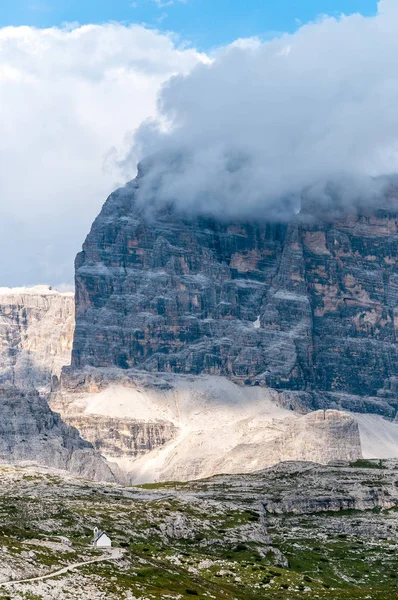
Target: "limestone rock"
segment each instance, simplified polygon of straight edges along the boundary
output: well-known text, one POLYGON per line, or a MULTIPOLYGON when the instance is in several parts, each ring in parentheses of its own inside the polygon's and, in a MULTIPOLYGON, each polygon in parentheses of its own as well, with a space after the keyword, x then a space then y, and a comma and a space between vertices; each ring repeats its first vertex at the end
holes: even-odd
POLYGON ((116 481, 118 472, 116 465, 112 468, 99 453, 95 452, 91 444, 81 439, 77 430, 67 426, 63 423, 59 415, 50 410, 47 403, 37 392, 8 387, 0 390, 0 463, 15 464, 26 462, 32 462, 36 464, 69 471, 75 475, 90 479, 116 481))
POLYGON ((397 466, 396 461, 376 462, 359 461, 340 465, 329 465, 326 469, 310 463, 281 463, 264 474, 277 477, 281 480, 285 480, 281 497, 277 498, 271 493, 264 503, 264 507, 267 513, 281 514, 285 513, 298 514, 310 514, 351 510, 362 511, 380 509, 389 509, 397 507, 398 501, 393 473, 397 466), (324 480, 322 485, 318 486, 319 472, 328 473, 328 477, 324 480), (287 490, 289 480, 297 482, 294 489, 287 490), (337 473, 342 477, 336 486, 337 473))
POLYGON ((353 417, 341 411, 329 410, 313 412, 280 425, 280 433, 276 438, 255 443, 240 444, 218 462, 214 468, 214 472, 230 473, 251 472, 285 461, 308 461, 326 464, 331 460, 356 460, 362 457, 362 450, 358 424, 353 417))
POLYGON ((50 391, 53 377, 59 377, 62 367, 70 363, 74 326, 74 293, 59 293, 47 286, 39 286, 31 288, 0 288, 0 384, 9 384, 21 387, 30 387, 44 391, 50 391))
POLYGON ((165 421, 158 421, 150 422, 137 419, 127 418, 107 417, 99 415, 79 415, 69 417, 64 414, 63 421, 78 430, 83 439, 90 441, 98 452, 105 456, 110 460, 117 460, 122 458, 133 459, 152 451, 153 449, 164 445, 175 437, 177 433, 177 428, 173 423, 165 421))
POLYGON ((50 403, 54 410, 61 412, 65 421, 76 425, 83 436, 90 441, 109 459, 118 463, 136 483, 160 480, 186 480, 207 477, 219 473, 235 473, 252 472, 277 463, 282 460, 310 460, 326 463, 332 459, 354 460, 363 456, 359 431, 355 416, 332 410, 314 412, 306 415, 282 406, 277 391, 258 386, 240 386, 223 377, 213 376, 193 376, 125 371, 121 377, 119 370, 91 369, 80 372, 80 378, 65 379, 50 403))
MULTIPOLYGON (((361 457, 360 436, 355 419, 341 411, 376 413, 392 420, 397 413, 398 365, 397 329, 398 325, 398 218, 388 209, 328 219, 301 214, 290 224, 267 223, 265 219, 243 222, 177 214, 171 206, 150 215, 137 205, 135 195, 141 176, 109 197, 76 259, 76 323, 71 366, 63 368, 60 386, 50 386, 62 363, 68 365, 73 323, 73 299, 48 290, 33 294, 25 291, 0 293, 0 379, 53 391, 50 404, 106 457, 116 459, 136 482, 169 478, 184 479, 203 477, 217 472, 253 471, 282 460, 347 460, 361 457)), ((391 448, 397 442, 392 432, 391 448)))
POLYGON ((160 529, 164 536, 168 539, 194 539, 195 535, 195 531, 190 522, 188 518, 184 515, 178 513, 176 514, 167 516, 164 523, 160 525, 160 529))
MULTIPOLYGON (((230 432, 235 441, 235 445, 231 442, 232 449, 221 448, 217 442, 212 440, 223 435, 221 431, 214 431, 206 440, 206 434, 202 431, 193 432, 180 440, 179 444, 174 444, 171 453, 166 447, 164 452, 166 456, 161 470, 157 475, 157 479, 163 481, 171 480, 178 481, 208 477, 218 473, 234 474, 255 472, 283 461, 310 461, 326 464, 331 460, 356 460, 362 458, 362 451, 358 425, 353 417, 340 411, 318 411, 304 416, 273 420, 267 424, 258 425, 254 419, 245 426, 241 422, 240 435, 236 437, 230 432), (202 446, 199 453, 196 449, 198 445, 202 446)), ((151 453, 133 466, 133 472, 136 478, 140 478, 140 466, 151 462, 151 453)))
POLYGON ((308 410, 339 408, 394 416, 397 410, 398 354, 397 338, 398 314, 398 221, 396 213, 387 209, 347 216, 330 221, 299 216, 297 222, 286 225, 270 224, 260 218, 257 222, 217 221, 203 216, 191 217, 177 213, 170 207, 148 217, 135 201, 139 178, 111 195, 95 222, 76 261, 76 330, 73 347, 72 370, 83 370, 86 366, 190 374, 223 375, 241 384, 271 387, 308 410))

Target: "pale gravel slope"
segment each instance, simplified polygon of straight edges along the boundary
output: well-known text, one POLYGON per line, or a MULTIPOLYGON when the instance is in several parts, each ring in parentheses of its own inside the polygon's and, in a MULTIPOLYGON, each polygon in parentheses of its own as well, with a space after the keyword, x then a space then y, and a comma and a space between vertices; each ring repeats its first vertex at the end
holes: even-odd
POLYGON ((150 375, 137 372, 128 384, 122 385, 107 380, 108 386, 98 392, 89 383, 87 392, 72 393, 51 404, 54 410, 60 411, 67 420, 78 415, 88 423, 98 417, 119 419, 119 436, 125 435, 126 424, 134 420, 139 424, 159 421, 172 423, 177 429, 176 437, 142 456, 114 455, 111 448, 102 448, 102 453, 129 473, 134 483, 168 479, 186 480, 210 476, 216 473, 247 472, 267 467, 282 460, 311 460, 325 463, 331 459, 354 460, 361 456, 358 428, 353 420, 341 411, 314 412, 306 416, 283 407, 278 393, 268 388, 238 385, 223 377, 205 376, 150 375))
MULTIPOLYGON (((159 382, 168 385, 153 385, 160 375, 153 380, 141 373, 133 387, 113 384, 98 393, 77 394, 70 397, 67 410, 68 414, 79 413, 89 421, 95 415, 119 418, 123 432, 123 420, 130 419, 144 422, 163 421, 172 423, 179 429, 176 438, 138 458, 103 454, 110 460, 116 460, 123 469, 131 473, 134 482, 142 482, 169 479, 185 479, 208 476, 218 472, 245 472, 263 468, 280 460, 307 459, 326 463, 330 460, 355 458, 353 438, 349 432, 347 439, 339 439, 338 432, 333 438, 320 437, 320 429, 301 414, 281 406, 279 396, 274 390, 258 387, 239 386, 222 377, 210 376, 193 377, 169 375, 159 382), (321 439, 325 445, 321 448, 321 439)), ((398 458, 398 424, 377 415, 350 413, 359 428, 363 458, 398 458)))
POLYGON ((364 458, 398 458, 398 422, 394 421, 390 421, 378 415, 364 414, 355 413, 353 415, 359 426, 361 440, 362 450, 364 458))

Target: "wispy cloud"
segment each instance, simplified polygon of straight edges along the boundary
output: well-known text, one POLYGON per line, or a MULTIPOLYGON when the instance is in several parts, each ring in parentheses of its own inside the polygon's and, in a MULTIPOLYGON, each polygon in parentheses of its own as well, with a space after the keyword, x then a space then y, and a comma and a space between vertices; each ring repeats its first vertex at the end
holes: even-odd
POLYGON ((153 2, 160 8, 163 8, 171 6, 179 3, 186 4, 187 4, 188 0, 150 0, 153 2))
POLYGON ((156 21, 160 24, 166 19, 167 19, 168 15, 166 12, 163 12, 157 19, 156 17, 156 21))

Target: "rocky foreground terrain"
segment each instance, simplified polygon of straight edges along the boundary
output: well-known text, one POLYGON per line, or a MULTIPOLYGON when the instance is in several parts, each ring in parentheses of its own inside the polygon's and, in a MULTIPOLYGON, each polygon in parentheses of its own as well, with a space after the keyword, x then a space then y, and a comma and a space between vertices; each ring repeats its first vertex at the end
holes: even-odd
POLYGON ((324 466, 308 463, 286 463, 258 473, 215 477, 190 483, 153 484, 133 488, 78 479, 53 470, 1 466, 0 471, 0 598, 18 600, 108 599, 113 600, 183 599, 193 597, 232 600, 291 600, 300 598, 338 600, 390 600, 398 595, 398 461, 361 461, 324 466), (113 541, 113 552, 93 550, 89 545, 94 526, 104 529, 113 541))

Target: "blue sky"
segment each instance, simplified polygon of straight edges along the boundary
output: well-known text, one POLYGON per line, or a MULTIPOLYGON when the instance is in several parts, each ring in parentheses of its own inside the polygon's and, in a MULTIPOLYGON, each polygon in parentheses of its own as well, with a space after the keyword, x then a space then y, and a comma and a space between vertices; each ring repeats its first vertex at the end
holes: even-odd
POLYGON ((171 2, 164 0, 0 0, 0 26, 11 25, 30 25, 41 27, 60 25, 65 22, 98 23, 113 21, 144 23, 152 27, 175 32, 198 48, 204 50, 230 42, 239 37, 257 36, 266 36, 268 32, 283 31, 292 31, 297 27, 299 22, 308 22, 321 13, 334 14, 360 12, 365 15, 373 15, 377 9, 377 0, 245 0, 175 0, 171 2))

